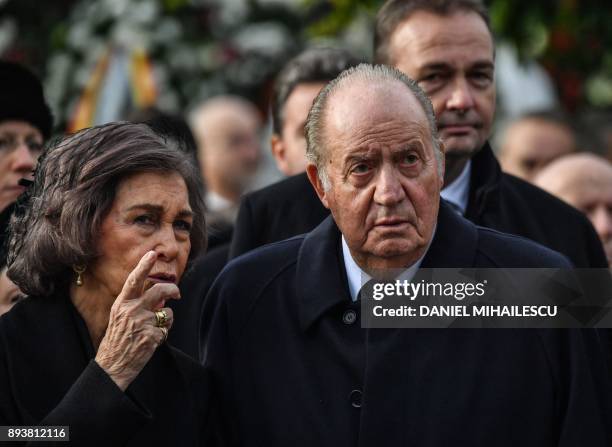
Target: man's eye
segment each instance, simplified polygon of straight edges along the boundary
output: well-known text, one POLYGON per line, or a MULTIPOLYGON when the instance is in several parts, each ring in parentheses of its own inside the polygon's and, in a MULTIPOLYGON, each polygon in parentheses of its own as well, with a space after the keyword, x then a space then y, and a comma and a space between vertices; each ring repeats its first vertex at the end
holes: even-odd
POLYGON ((190 232, 192 227, 191 223, 188 222, 184 220, 179 220, 175 222, 174 221, 174 226, 177 230, 182 231, 190 232))
POLYGON ((483 72, 476 72, 471 75, 471 77, 473 84, 477 86, 482 88, 487 87, 492 83, 492 78, 490 74, 483 72))
POLYGON ((418 162, 419 161, 419 157, 415 154, 406 154, 403 158, 403 163, 405 164, 412 165, 418 162))
POLYGON ((421 87, 425 90, 431 89, 436 87, 442 84, 445 80, 446 76, 441 73, 432 73, 427 75, 420 78, 418 82, 421 87))
POLYGON ((365 163, 360 163, 356 165, 355 165, 352 171, 353 173, 358 174, 364 174, 369 172, 370 170, 370 166, 365 163))
POLYGON ((428 75, 427 75, 422 78, 421 81, 426 82, 431 82, 442 79, 442 77, 440 73, 433 73, 428 75))

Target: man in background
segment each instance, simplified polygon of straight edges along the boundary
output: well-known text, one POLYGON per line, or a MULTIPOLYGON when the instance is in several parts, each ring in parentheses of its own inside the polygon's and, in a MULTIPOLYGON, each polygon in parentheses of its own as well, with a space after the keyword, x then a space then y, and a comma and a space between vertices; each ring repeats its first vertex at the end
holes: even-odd
POLYGON ((262 123, 258 111, 255 106, 246 100, 235 96, 219 96, 206 101, 194 110, 190 118, 191 127, 196 141, 198 158, 206 189, 206 204, 208 209, 207 222, 213 229, 215 225, 230 226, 234 224, 240 199, 256 172, 260 158, 260 150, 259 135, 262 123))
POLYGON ((591 221, 600 238, 605 250, 609 266, 612 267, 612 163, 605 159, 593 154, 582 153, 565 156, 553 162, 543 169, 534 179, 534 184, 553 194, 584 213, 591 221))
POLYGON ((452 204, 457 212, 479 225, 526 237, 564 254, 578 267, 604 267, 608 265, 601 244, 592 226, 586 217, 571 207, 540 189, 516 177, 503 173, 487 141, 490 135, 495 109, 495 87, 494 44, 486 8, 480 0, 390 0, 385 3, 377 15, 375 35, 375 57, 377 62, 394 66, 418 82, 433 103, 441 138, 445 145, 446 170, 442 197, 452 204))
POLYGON ((562 156, 576 151, 576 141, 573 129, 567 118, 561 113, 551 110, 552 111, 532 112, 524 115, 512 122, 504 132, 499 154, 499 160, 503 171, 533 183, 534 177, 551 162, 562 156))
POLYGON ((304 172, 307 164, 304 125, 313 100, 324 85, 337 76, 344 70, 358 64, 360 60, 344 49, 314 48, 306 50, 287 63, 276 79, 272 102, 273 133, 271 139, 271 149, 279 170, 291 177, 245 196, 242 201, 232 240, 230 251, 230 259, 259 246, 310 231, 328 215, 328 211, 321 205, 304 172))

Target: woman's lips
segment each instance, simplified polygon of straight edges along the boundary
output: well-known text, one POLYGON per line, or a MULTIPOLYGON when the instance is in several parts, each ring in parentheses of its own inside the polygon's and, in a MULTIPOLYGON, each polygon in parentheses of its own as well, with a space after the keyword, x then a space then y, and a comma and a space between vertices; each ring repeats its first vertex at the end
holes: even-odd
POLYGON ((176 276, 174 275, 162 274, 157 274, 153 275, 149 275, 148 278, 151 282, 156 283, 171 283, 176 284, 176 276))

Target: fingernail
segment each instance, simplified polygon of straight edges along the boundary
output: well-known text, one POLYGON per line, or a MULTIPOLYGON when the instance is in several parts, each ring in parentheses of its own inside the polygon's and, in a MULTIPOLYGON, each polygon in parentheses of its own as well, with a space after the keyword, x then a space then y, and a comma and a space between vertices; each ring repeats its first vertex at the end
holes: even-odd
POLYGON ((155 251, 152 250, 147 253, 147 259, 150 260, 154 259, 156 256, 157 255, 155 251))

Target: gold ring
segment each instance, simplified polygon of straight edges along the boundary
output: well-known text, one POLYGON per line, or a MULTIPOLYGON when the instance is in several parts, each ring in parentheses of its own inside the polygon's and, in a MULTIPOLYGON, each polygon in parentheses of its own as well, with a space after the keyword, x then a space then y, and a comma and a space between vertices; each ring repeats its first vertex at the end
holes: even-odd
POLYGON ((155 312, 156 324, 156 326, 161 328, 165 326, 168 320, 168 316, 165 310, 162 309, 155 312))
POLYGON ((168 337, 168 333, 169 333, 167 328, 165 327, 160 327, 160 330, 161 328, 163 334, 163 338, 162 343, 166 341, 168 337))

